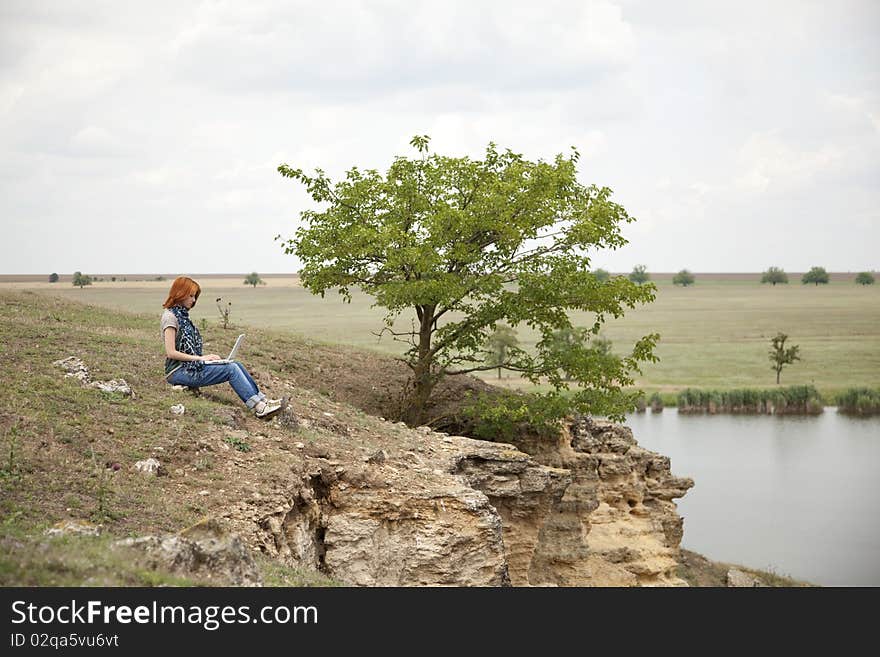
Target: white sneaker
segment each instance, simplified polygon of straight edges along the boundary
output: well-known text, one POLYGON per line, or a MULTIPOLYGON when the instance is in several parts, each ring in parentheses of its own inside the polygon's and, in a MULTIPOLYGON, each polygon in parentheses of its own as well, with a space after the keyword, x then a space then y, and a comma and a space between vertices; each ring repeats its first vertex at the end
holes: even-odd
POLYGON ((280 403, 271 403, 276 400, 259 401, 254 408, 255 417, 263 419, 268 419, 281 410, 282 407, 280 403))

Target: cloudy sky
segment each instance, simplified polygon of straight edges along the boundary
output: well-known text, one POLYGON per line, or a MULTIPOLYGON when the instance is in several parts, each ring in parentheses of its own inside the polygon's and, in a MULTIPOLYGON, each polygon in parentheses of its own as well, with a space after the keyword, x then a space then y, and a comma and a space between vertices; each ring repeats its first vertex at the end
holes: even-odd
POLYGON ((0 273, 289 273, 300 266, 272 238, 293 235, 302 210, 313 206, 299 186, 276 173, 280 162, 337 176, 352 166, 385 170, 395 155, 410 155, 409 138, 428 133, 434 150, 443 154, 481 156, 489 140, 537 160, 578 147, 580 181, 607 186, 638 221, 626 228, 628 247, 595 255, 594 265, 621 272, 643 263, 652 271, 761 271, 774 264, 796 273, 818 264, 831 271, 880 270, 880 2, 787 0, 439 1, 310 2, 261 0, 186 2, 1 0, 0 10, 0 273))

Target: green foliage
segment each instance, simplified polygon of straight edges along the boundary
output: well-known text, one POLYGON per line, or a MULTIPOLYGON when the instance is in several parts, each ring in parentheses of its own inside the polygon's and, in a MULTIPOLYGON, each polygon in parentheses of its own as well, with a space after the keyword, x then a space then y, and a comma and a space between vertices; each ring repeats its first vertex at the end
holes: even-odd
POLYGON ((261 278, 257 272, 252 272, 244 279, 243 284, 248 285, 252 285, 254 288, 258 285, 266 285, 266 282, 261 278))
POLYGON ((243 452, 249 452, 251 449, 250 445, 244 440, 236 436, 226 436, 225 441, 237 450, 243 452))
POLYGON ((761 279, 761 283, 771 283, 774 287, 777 283, 784 284, 788 284, 788 277, 782 268, 770 267, 763 275, 761 279))
POLYGON ((56 273, 51 273, 49 277, 49 282, 52 283, 58 282, 60 276, 56 273))
POLYGON ((646 283, 650 280, 650 275, 647 273, 645 265, 636 265, 633 269, 633 271, 628 275, 628 279, 633 282, 640 285, 646 283))
POLYGON ((575 377, 574 373, 578 367, 586 367, 611 371, 620 367, 620 359, 611 352, 612 344, 610 340, 603 336, 594 336, 588 327, 567 327, 552 333, 548 349, 556 360, 561 364, 560 371, 563 381, 572 381, 575 377), (585 362, 585 355, 590 362, 585 362))
POLYGON ((857 274, 855 279, 855 283, 861 285, 871 285, 875 283, 875 279, 874 275, 870 272, 861 272, 857 274))
POLYGON ((684 287, 694 284, 695 278, 693 274, 686 269, 684 269, 679 272, 673 277, 673 285, 680 285, 684 287))
POLYGON ((850 388, 837 396, 837 400, 838 412, 856 415, 871 415, 880 414, 880 390, 862 387, 860 388, 850 388))
POLYGON ((81 288, 88 285, 92 285, 92 278, 87 275, 83 275, 80 271, 75 271, 73 277, 72 284, 81 288))
POLYGON ((795 345, 785 348, 785 342, 789 337, 783 333, 779 333, 771 339, 772 348, 769 352, 769 358, 772 364, 772 368, 777 374, 776 383, 779 384, 781 371, 785 365, 790 364, 801 359, 799 355, 799 346, 795 345))
POLYGON ((221 306, 222 297, 217 297, 215 301, 221 318, 222 324, 223 329, 227 329, 230 324, 230 319, 232 301, 228 301, 225 307, 221 306))
POLYGON ((809 272, 803 275, 801 280, 803 285, 804 284, 812 283, 818 286, 818 284, 829 284, 829 275, 823 267, 812 267, 809 272))
POLYGON ((606 282, 610 277, 610 273, 606 270, 602 268, 597 268, 593 273, 595 278, 597 282, 602 283, 606 282))
POLYGON ((680 413, 738 413, 761 414, 816 414, 822 412, 824 402, 820 394, 813 386, 802 385, 783 388, 765 389, 738 389, 722 391, 687 388, 678 394, 677 405, 680 413))
MULTIPOLYGON (((302 211, 302 226, 283 248, 302 262, 301 282, 314 295, 335 289, 349 303, 353 287, 375 297, 375 304, 386 310, 384 331, 411 344, 403 359, 413 372, 401 416, 408 424, 420 424, 432 390, 441 377, 495 369, 484 361, 484 344, 501 322, 513 328, 525 323, 542 335, 534 351, 510 350, 506 366, 534 383, 547 382, 555 392, 568 387, 560 374, 563 365, 586 394, 569 396, 571 411, 592 412, 591 403, 608 409, 611 400, 622 404, 621 386, 630 386, 641 362, 656 360, 652 351, 659 336, 651 333, 636 342, 631 355, 620 359, 615 368, 592 369, 596 358, 584 348, 573 348, 563 361, 551 348, 553 332, 571 327, 569 312, 586 311, 596 318, 590 332, 597 334, 607 316, 621 317, 628 308, 654 300, 654 285, 640 286, 620 277, 600 282, 590 270, 589 250, 624 246, 621 225, 633 221, 624 208, 611 200, 611 189, 579 184, 576 170, 579 154, 557 155, 552 162, 533 162, 509 150, 501 152, 490 142, 483 160, 429 154, 427 136, 416 136, 411 142, 420 155, 416 158, 397 157, 384 176, 375 170, 350 169, 344 179, 334 183, 319 168, 312 177, 283 163, 278 169, 283 176, 300 182, 323 209, 302 211), (411 331, 395 331, 395 321, 404 312, 414 312, 411 331)), ((615 406, 610 410, 622 419, 627 407, 615 406)))
POLYGON ((664 407, 664 403, 662 397, 658 392, 654 392, 648 400, 648 404, 650 405, 652 412, 657 412, 662 411, 664 407))
POLYGON ((509 358, 513 356, 518 346, 518 340, 516 336, 516 332, 511 328, 503 324, 498 326, 488 338, 486 344, 486 358, 485 362, 490 366, 498 368, 498 378, 501 379, 501 370, 506 364, 509 358))
POLYGON ((569 404, 563 396, 553 393, 546 395, 530 394, 507 391, 499 395, 481 395, 463 406, 462 412, 467 434, 480 439, 501 442, 509 442, 521 433, 527 432, 549 437, 558 433, 560 422, 569 412, 569 404))

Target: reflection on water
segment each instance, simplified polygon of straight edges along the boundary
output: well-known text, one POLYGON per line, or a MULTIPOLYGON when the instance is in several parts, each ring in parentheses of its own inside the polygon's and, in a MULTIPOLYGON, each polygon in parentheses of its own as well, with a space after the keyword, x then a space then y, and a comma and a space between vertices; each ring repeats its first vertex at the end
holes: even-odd
POLYGON ((678 415, 676 408, 628 416, 627 421, 640 445, 670 457, 673 474, 692 477, 696 484, 677 504, 685 523, 682 545, 709 558, 767 570, 828 586, 880 586, 880 418, 860 419, 839 415, 834 408, 826 408, 822 415, 811 417, 794 416, 678 415))

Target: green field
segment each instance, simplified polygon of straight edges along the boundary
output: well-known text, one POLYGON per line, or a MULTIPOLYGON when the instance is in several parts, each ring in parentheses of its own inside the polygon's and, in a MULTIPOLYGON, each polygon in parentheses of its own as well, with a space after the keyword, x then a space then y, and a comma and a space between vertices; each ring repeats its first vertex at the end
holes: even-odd
MULTIPOLYGON (((653 331, 662 334, 657 353, 661 362, 647 365, 637 383, 647 391, 673 392, 688 387, 711 388, 773 387, 776 379, 767 357, 770 338, 779 331, 789 334, 791 343, 800 345, 802 360, 782 370, 782 385, 812 384, 828 397, 852 386, 880 387, 880 285, 858 286, 852 283, 852 275, 835 275, 830 286, 801 285, 793 274, 789 285, 759 285, 757 274, 697 276, 697 285, 688 288, 672 287, 668 277, 658 276, 657 301, 634 310, 622 319, 608 321, 604 332, 617 352, 623 352, 636 338, 653 331)), ((240 278, 199 279, 204 290, 192 316, 198 321, 205 317, 209 327, 205 337, 221 352, 234 338, 218 330, 220 317, 214 300, 233 301, 231 319, 236 327, 256 326, 287 330, 329 343, 340 343, 397 354, 405 347, 386 336, 380 341, 373 333, 381 328, 382 310, 371 307, 371 298, 356 293, 351 304, 344 304, 338 296, 316 297, 286 279, 267 278, 268 285, 255 288, 243 286, 240 278)), ((37 292, 133 312, 155 312, 157 319, 157 351, 161 350, 158 334, 158 318, 170 281, 151 283, 98 283, 80 290, 66 283, 32 286, 37 292)), ((521 344, 534 344, 535 335, 523 326, 517 331, 521 344)), ((581 315, 572 317, 577 326, 591 323, 591 317, 581 315)), ((512 378, 501 382, 516 387, 524 384, 512 378)), ((399 322, 398 327, 410 326, 408 318, 399 322)), ((484 377, 495 382, 494 373, 484 377)))

